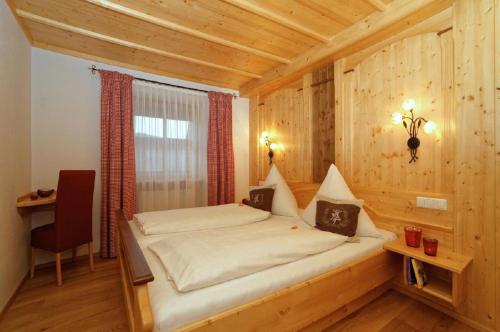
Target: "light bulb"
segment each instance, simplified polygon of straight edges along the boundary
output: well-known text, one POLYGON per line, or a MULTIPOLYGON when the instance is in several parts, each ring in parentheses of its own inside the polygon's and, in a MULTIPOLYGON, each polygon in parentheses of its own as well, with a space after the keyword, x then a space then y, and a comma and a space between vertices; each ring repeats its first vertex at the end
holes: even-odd
POLYGON ((261 136, 259 140, 260 144, 266 144, 266 137, 265 136, 261 136))
POLYGON ((275 143, 271 143, 270 145, 270 149, 274 150, 279 146, 275 143))
POLYGON ((415 100, 411 99, 408 99, 404 101, 402 105, 403 109, 407 111, 413 110, 415 107, 415 100))
POLYGON ((436 128, 436 123, 432 121, 429 121, 424 124, 424 131, 426 134, 430 134, 433 133, 436 128))
POLYGON ((403 120, 403 116, 402 113, 398 112, 394 112, 392 115, 392 122, 396 125, 397 125, 401 124, 403 120))
POLYGON ((269 136, 269 133, 267 131, 263 131, 261 135, 261 138, 264 138, 269 136))

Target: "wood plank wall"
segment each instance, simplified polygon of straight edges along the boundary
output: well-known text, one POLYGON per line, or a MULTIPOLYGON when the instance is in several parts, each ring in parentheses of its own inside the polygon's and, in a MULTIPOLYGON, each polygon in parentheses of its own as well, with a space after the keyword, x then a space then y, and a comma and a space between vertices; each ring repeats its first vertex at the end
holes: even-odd
POLYGON ((500 246, 495 237, 495 230, 499 221, 499 215, 495 216, 495 197, 496 193, 495 154, 495 138, 500 132, 495 133, 495 115, 500 109, 495 110, 495 33, 495 15, 494 0, 457 0, 454 5, 453 24, 453 36, 455 44, 455 94, 456 116, 456 142, 455 161, 456 177, 455 182, 456 204, 461 208, 457 211, 454 228, 455 249, 474 258, 472 269, 466 281, 463 313, 468 317, 494 330, 500 318, 500 303, 496 303, 495 295, 500 287, 500 275, 495 273, 495 263, 500 257, 495 257, 496 247, 500 246))
POLYGON ((495 182, 496 210, 495 215, 496 225, 495 248, 496 246, 495 261, 496 269, 495 273, 496 277, 496 302, 495 307, 497 308, 495 313, 496 327, 496 331, 500 331, 500 252, 500 221, 499 223, 500 215, 500 42, 498 42, 498 38, 500 38, 500 0, 496 0, 494 9, 495 17, 495 30, 494 35, 496 36, 495 43, 495 122, 496 126, 495 133, 495 147, 496 151, 495 170, 495 182))
POLYGON ((255 98, 250 99, 250 131, 252 135, 250 139, 250 157, 251 167, 250 183, 255 184, 266 177, 270 167, 267 148, 259 142, 260 134, 264 131, 269 132, 271 140, 280 146, 275 150, 273 161, 279 168, 285 178, 290 181, 311 182, 311 145, 310 133, 311 109, 304 107, 304 94, 301 81, 293 85, 274 92, 262 100, 255 98))
POLYGON ((313 148, 312 153, 312 177, 314 182, 322 182, 327 173, 329 167, 335 160, 335 100, 333 76, 334 76, 334 67, 333 63, 312 72, 312 94, 313 98, 312 119, 312 144, 313 148))
MULTIPOLYGON (((315 167, 318 138, 313 138, 319 130, 312 124, 319 120, 313 106, 320 103, 334 110, 335 146, 329 153, 334 153, 335 162, 356 194, 364 199, 378 225, 401 234, 404 225, 415 224, 423 227, 426 235, 437 237, 441 246, 472 256, 474 260, 466 279, 464 305, 455 313, 484 330, 500 330, 500 38, 500 0, 456 0, 452 8, 424 22, 420 26, 345 58, 335 60, 334 68, 334 88, 327 91, 335 95, 335 106, 316 96, 317 91, 305 89, 306 83, 317 79, 313 73, 304 76, 302 96, 298 90, 280 90, 262 99, 267 106, 256 107, 258 100, 251 100, 251 131, 255 136, 250 148, 257 151, 258 132, 269 128, 277 128, 280 122, 280 136, 287 139, 300 135, 289 150, 278 159, 279 166, 287 169, 286 176, 290 180, 302 181, 315 180, 314 171, 308 172, 299 168, 315 167), (401 103, 406 97, 417 100, 416 113, 437 122, 438 129, 436 135, 419 134, 421 144, 418 163, 408 164, 409 156, 406 145, 408 136, 403 127, 391 124, 391 112, 401 111, 401 103), (416 196, 444 198, 448 200, 448 211, 442 211, 416 208, 416 196), (303 144, 313 148, 312 164, 304 155, 304 150, 294 144, 303 144), (288 107, 287 97, 304 106, 288 107), (435 32, 448 27, 453 29, 439 34, 435 32), (277 118, 277 105, 282 105, 277 118), (289 111, 299 112, 300 117, 289 111)), ((251 167, 259 169, 250 179, 265 178, 266 170, 263 166, 265 151, 251 153, 251 167)))
POLYGON ((259 143, 259 135, 264 131, 268 131, 271 135, 272 140, 281 146, 275 151, 274 161, 288 181, 309 182, 321 182, 327 173, 329 165, 333 162, 335 157, 334 106, 333 63, 306 75, 302 79, 263 97, 250 98, 250 165, 256 165, 250 169, 250 183, 254 184, 266 177, 269 169, 267 154, 267 148, 259 143))
POLYGON ((383 217, 384 226, 398 233, 409 222, 428 227, 430 232, 441 240, 441 244, 451 249, 453 245, 451 232, 454 214, 453 194, 454 180, 454 166, 452 154, 454 138, 451 132, 455 126, 452 108, 453 100, 450 83, 453 79, 453 44, 449 42, 452 31, 438 35, 434 32, 410 37, 386 46, 351 68, 345 66, 352 61, 348 57, 335 62, 336 110, 336 164, 353 190, 365 200, 366 204, 383 216, 399 218, 400 222, 383 217), (419 136, 421 142, 416 163, 409 164, 409 155, 406 145, 408 134, 402 125, 394 125, 391 120, 392 112, 402 112, 401 103, 410 98, 416 101, 415 114, 436 122, 438 129, 435 134, 427 135, 421 129, 419 136), (428 196, 448 199, 448 211, 432 210, 417 208, 415 202, 417 196, 428 196))

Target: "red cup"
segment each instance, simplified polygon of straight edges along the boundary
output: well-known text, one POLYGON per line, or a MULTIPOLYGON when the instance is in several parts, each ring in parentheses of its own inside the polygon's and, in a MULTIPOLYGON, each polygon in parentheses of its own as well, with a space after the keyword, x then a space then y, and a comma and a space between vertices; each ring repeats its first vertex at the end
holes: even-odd
POLYGON ((421 238, 422 232, 421 228, 416 227, 412 226, 407 226, 404 228, 405 232, 405 238, 407 246, 418 248, 420 247, 421 238))
POLYGON ((424 253, 427 255, 431 256, 435 256, 437 255, 438 241, 437 239, 425 237, 423 239, 424 253))

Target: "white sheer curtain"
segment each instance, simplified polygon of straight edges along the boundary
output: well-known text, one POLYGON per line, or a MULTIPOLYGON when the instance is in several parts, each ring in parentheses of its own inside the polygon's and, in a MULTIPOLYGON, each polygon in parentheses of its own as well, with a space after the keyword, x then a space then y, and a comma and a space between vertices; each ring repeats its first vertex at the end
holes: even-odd
POLYGON ((138 81, 133 81, 133 104, 136 162, 137 194, 137 208, 139 212, 190 207, 207 205, 207 139, 209 106, 207 94, 138 81))

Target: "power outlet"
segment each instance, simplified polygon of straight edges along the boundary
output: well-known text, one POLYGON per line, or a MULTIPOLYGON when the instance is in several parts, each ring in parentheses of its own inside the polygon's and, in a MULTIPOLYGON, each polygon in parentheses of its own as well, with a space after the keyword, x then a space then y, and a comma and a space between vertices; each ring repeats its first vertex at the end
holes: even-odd
POLYGON ((418 207, 430 209, 445 210, 447 210, 447 200, 445 199, 434 198, 426 197, 417 197, 416 200, 416 206, 418 207))

